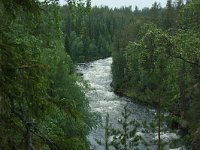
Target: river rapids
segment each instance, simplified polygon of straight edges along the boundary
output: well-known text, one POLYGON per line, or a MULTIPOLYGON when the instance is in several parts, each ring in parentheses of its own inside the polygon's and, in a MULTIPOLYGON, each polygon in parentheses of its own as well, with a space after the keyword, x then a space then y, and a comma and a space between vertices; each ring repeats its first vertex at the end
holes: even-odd
MULTIPOLYGON (((105 120, 107 112, 109 115, 109 123, 115 128, 121 128, 118 122, 122 117, 122 111, 124 111, 124 106, 127 105, 128 109, 131 113, 129 120, 135 120, 141 123, 142 122, 148 125, 153 123, 156 124, 156 110, 139 104, 128 98, 118 96, 114 93, 112 88, 110 85, 112 81, 111 66, 112 62, 112 58, 106 58, 83 64, 79 64, 77 67, 77 72, 83 75, 84 80, 88 81, 92 89, 85 93, 89 100, 90 105, 92 112, 97 112, 101 115, 102 119, 102 124, 105 124, 105 120)), ((138 147, 139 150, 146 150, 148 149, 153 150, 157 150, 157 141, 158 137, 157 132, 157 128, 153 129, 148 129, 150 128, 142 126, 137 129, 136 135, 141 136, 143 140, 145 140, 149 145, 145 145, 141 141, 138 147)), ((161 134, 161 138, 163 142, 167 143, 164 149, 169 150, 169 149, 177 150, 186 149, 180 146, 172 146, 173 141, 178 141, 179 137, 176 133, 176 131, 172 131, 163 123, 161 130, 162 130, 161 134)), ((105 128, 100 125, 95 129, 88 135, 88 139, 90 143, 90 150, 103 150, 105 149, 104 145, 99 145, 96 140, 104 141, 105 133, 105 128)), ((111 145, 110 147, 111 150, 114 149, 111 145)), ((112 137, 109 138, 112 140, 112 137)), ((132 149, 134 148, 129 148, 132 149)))

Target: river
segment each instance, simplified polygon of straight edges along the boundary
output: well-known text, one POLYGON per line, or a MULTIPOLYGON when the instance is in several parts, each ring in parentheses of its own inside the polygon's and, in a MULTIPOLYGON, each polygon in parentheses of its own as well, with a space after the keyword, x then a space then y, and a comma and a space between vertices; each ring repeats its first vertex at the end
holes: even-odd
MULTIPOLYGON (((88 97, 91 109, 94 112, 98 112, 102 117, 102 124, 105 124, 105 117, 108 112, 109 116, 109 121, 112 126, 116 128, 120 128, 120 126, 117 121, 122 118, 121 115, 122 111, 124 111, 124 106, 128 105, 128 110, 132 113, 128 120, 136 120, 139 122, 146 122, 147 125, 152 123, 156 124, 156 110, 148 107, 143 106, 137 103, 130 99, 116 95, 113 91, 112 87, 110 85, 112 80, 111 67, 112 62, 112 58, 105 58, 107 59, 102 59, 88 63, 84 64, 78 64, 77 71, 82 74, 84 79, 88 81, 92 89, 86 93, 87 98, 88 97)), ((150 129, 147 127, 139 127, 136 134, 140 136, 148 143, 148 149, 156 150, 157 133, 155 129, 150 129)), ((102 150, 106 149, 102 146, 97 144, 96 139, 104 141, 105 129, 100 125, 90 133, 88 137, 91 146, 90 149, 102 150)), ((176 133, 171 131, 164 123, 162 126, 161 139, 168 143, 172 143, 172 141, 180 139, 176 133)), ((141 142, 139 145, 139 150, 146 150, 147 146, 146 146, 141 142)), ((172 149, 168 144, 164 149, 172 149)), ((183 149, 179 148, 173 147, 175 149, 183 149)), ((110 149, 114 149, 111 146, 110 149)), ((110 140, 112 140, 112 136, 111 138, 110 140)))

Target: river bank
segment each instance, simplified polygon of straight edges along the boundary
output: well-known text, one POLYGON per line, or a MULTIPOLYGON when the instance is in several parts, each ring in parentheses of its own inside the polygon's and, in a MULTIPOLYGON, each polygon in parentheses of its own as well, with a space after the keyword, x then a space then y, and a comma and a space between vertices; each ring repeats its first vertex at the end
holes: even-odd
MULTIPOLYGON (((155 109, 158 107, 158 103, 154 101, 154 102, 140 98, 135 92, 130 89, 126 89, 116 90, 113 88, 113 91, 119 96, 121 97, 125 97, 130 99, 134 102, 139 104, 145 106, 155 109)), ((113 87, 112 84, 111 82, 111 86, 113 87)))
MULTIPOLYGON (((127 88, 125 89, 115 90, 111 82, 111 88, 112 86, 115 93, 116 94, 121 97, 125 97, 129 99, 134 103, 136 103, 143 106, 148 107, 152 109, 157 109, 158 107, 158 103, 157 101, 153 101, 149 99, 143 95, 144 96, 141 96, 138 94, 132 89, 127 88)), ((167 117, 170 119, 167 119, 167 125, 170 129, 174 130, 178 130, 181 138, 190 136, 189 131, 188 124, 190 123, 187 120, 183 119, 181 121, 180 116, 181 116, 178 112, 174 112, 166 111, 162 114, 167 114, 167 117)), ((184 143, 188 144, 186 140, 184 143)))

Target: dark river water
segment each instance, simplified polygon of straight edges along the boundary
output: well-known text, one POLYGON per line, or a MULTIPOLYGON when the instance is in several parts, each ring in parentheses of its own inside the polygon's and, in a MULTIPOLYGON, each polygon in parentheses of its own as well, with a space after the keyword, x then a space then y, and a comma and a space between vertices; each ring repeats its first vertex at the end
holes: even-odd
MULTIPOLYGON (((127 98, 118 96, 114 93, 110 84, 112 80, 111 67, 112 62, 112 58, 105 58, 107 59, 102 59, 88 63, 84 64, 80 64, 77 68, 78 72, 83 74, 83 78, 89 82, 91 89, 86 94, 89 100, 90 104, 91 110, 100 114, 102 118, 102 124, 105 124, 105 117, 108 112, 109 116, 109 121, 112 126, 116 128, 123 128, 118 124, 118 120, 122 118, 121 115, 122 111, 124 111, 124 106, 127 105, 128 109, 131 113, 129 120, 136 120, 139 122, 146 122, 147 125, 152 124, 156 124, 156 110, 143 106, 134 102, 127 98)), ((145 150, 149 149, 152 150, 156 150, 157 132, 156 133, 157 128, 152 129, 148 127, 142 127, 142 126, 137 129, 136 135, 140 136, 148 143, 148 147, 141 142, 138 148, 140 150, 145 150)), ((164 123, 162 127, 161 137, 162 141, 168 143, 164 149, 169 150, 169 149, 178 150, 186 149, 180 146, 171 146, 170 143, 175 140, 178 141, 179 137, 175 132, 170 130, 164 123)), ((103 150, 105 149, 104 146, 98 145, 95 139, 99 140, 104 141, 105 131, 106 130, 100 125, 89 134, 88 139, 91 145, 90 149, 103 150)), ((114 149, 111 145, 110 150, 114 149)), ((110 137, 110 141, 113 139, 110 137)))

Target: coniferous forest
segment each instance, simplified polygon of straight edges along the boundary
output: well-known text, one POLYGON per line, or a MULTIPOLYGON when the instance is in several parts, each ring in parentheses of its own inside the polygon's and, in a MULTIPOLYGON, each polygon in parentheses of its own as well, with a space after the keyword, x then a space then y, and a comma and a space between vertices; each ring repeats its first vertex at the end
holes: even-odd
MULTIPOLYGON (((166 112, 170 114, 167 123, 170 128, 180 130, 186 149, 198 150, 200 146, 200 0, 179 0, 175 1, 167 0, 167 5, 162 7, 156 1, 151 8, 145 8, 141 9, 129 7, 114 8, 91 6, 91 0, 68 0, 66 5, 60 6, 58 0, 0 0, 0 97, 0 150, 16 150, 20 149, 33 150, 46 150, 50 149, 69 150, 83 150, 90 149, 90 144, 87 138, 92 129, 98 126, 100 121, 99 115, 91 110, 88 99, 84 92, 88 90, 88 83, 76 73, 76 66, 80 63, 84 63, 112 56, 112 86, 115 93, 131 98, 133 102, 149 107, 155 107, 158 115, 158 127, 162 117, 161 112, 166 112)), ((162 149, 158 141, 158 150, 162 149)), ((124 147, 120 149, 129 150, 130 148, 124 147)), ((110 118, 106 117, 107 125, 110 118)), ((105 146, 106 150, 110 148, 105 146)))

